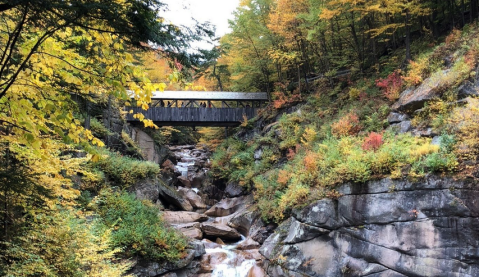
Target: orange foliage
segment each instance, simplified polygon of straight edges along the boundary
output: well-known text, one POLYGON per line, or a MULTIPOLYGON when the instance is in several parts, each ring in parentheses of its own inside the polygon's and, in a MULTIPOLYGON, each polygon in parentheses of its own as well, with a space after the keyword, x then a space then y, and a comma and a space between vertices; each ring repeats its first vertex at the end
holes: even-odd
POLYGON ((464 59, 465 63, 471 67, 475 66, 477 64, 479 52, 478 51, 476 48, 472 48, 466 53, 464 59))
POLYGON ((457 29, 453 29, 453 31, 446 37, 445 42, 446 45, 449 45, 458 41, 461 37, 461 31, 457 29))
POLYGON ((278 174, 278 177, 277 182, 282 185, 286 185, 291 177, 288 171, 284 170, 280 170, 278 174))
POLYGON ((340 137, 350 135, 354 135, 358 133, 361 129, 361 128, 359 124, 359 119, 357 115, 355 113, 351 112, 344 116, 336 122, 331 125, 332 130, 332 134, 336 137, 340 137))
POLYGON ((296 102, 301 100, 301 95, 299 94, 294 94, 289 97, 288 97, 282 92, 274 92, 273 95, 275 99, 273 102, 273 104, 274 108, 279 109, 283 107, 287 104, 296 102))
POLYGON ((312 172, 317 169, 317 163, 318 157, 314 152, 308 151, 303 161, 307 171, 310 172, 312 172))
POLYGON ((371 132, 368 137, 366 137, 362 147, 365 150, 371 150, 375 151, 379 149, 379 148, 383 143, 383 139, 382 141, 383 135, 379 133, 371 132))

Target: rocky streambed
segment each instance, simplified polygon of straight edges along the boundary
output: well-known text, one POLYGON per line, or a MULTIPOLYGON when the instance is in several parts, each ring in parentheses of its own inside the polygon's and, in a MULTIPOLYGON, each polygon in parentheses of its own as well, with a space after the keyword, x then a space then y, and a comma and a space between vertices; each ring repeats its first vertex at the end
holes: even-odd
MULTIPOLYGON (((192 276, 209 277, 207 276, 252 277, 266 276, 263 266, 263 256, 258 252, 261 245, 271 233, 275 226, 267 225, 259 218, 259 214, 250 208, 253 201, 252 195, 247 195, 239 185, 232 183, 223 185, 214 184, 208 177, 207 173, 210 165, 209 158, 210 154, 208 150, 194 145, 170 146, 171 156, 162 164, 162 174, 164 183, 157 185, 159 197, 157 203, 161 207, 164 220, 193 241, 192 254, 188 256, 182 267, 164 272, 165 265, 157 265, 150 263, 136 264, 134 273, 140 276, 167 276, 171 277, 192 276)), ((137 187, 136 195, 141 194, 137 187)))

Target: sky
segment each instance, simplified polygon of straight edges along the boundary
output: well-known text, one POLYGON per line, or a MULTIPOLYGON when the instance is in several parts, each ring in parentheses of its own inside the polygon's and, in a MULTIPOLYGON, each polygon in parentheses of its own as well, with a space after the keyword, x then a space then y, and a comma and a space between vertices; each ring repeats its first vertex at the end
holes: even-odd
MULTIPOLYGON (((229 32, 228 20, 233 18, 232 12, 239 6, 239 0, 163 0, 162 2, 168 5, 169 9, 170 10, 161 15, 171 22, 176 25, 184 25, 192 27, 194 24, 193 18, 202 23, 207 21, 216 26, 216 35, 219 37, 229 32)), ((197 47, 208 46, 202 43, 197 47)))

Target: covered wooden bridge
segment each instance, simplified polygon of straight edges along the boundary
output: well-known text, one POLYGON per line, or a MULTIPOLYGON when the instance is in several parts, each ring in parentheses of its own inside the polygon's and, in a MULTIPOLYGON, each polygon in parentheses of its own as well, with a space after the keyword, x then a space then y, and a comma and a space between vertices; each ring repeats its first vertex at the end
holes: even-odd
MULTIPOLYGON (((145 111, 140 108, 133 108, 134 113, 143 113, 147 119, 151 119, 157 126, 212 126, 221 127, 238 126, 245 118, 250 119, 257 115, 258 109, 262 108, 268 103, 268 95, 264 92, 255 93, 237 92, 213 92, 191 91, 166 91, 162 92, 155 92, 152 98, 152 103, 149 109, 145 111)), ((127 121, 131 124, 139 121, 133 117, 133 114, 127 114, 127 121)))

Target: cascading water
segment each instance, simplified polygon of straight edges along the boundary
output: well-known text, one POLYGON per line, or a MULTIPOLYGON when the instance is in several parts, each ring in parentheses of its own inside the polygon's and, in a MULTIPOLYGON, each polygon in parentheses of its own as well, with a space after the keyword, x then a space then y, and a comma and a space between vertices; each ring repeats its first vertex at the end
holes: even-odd
MULTIPOLYGON (((252 254, 251 250, 243 250, 237 249, 240 244, 246 240, 243 235, 240 241, 223 245, 220 243, 206 242, 205 249, 206 254, 204 254, 206 260, 205 265, 211 277, 247 277, 252 268, 258 264, 258 257, 252 254), (206 246, 211 243, 213 246, 206 246)), ((178 147, 170 148, 175 154, 177 162, 175 169, 189 182, 193 183, 193 178, 199 171, 203 171, 206 175, 207 169, 202 166, 204 164, 209 164, 210 160, 206 158, 204 152, 200 153, 200 150, 192 146, 180 146, 178 147), (200 157, 203 162, 198 162, 200 157)), ((218 224, 223 226, 227 226, 231 216, 224 216, 222 217, 209 217, 208 222, 218 224)), ((189 189, 193 191, 198 195, 202 195, 202 190, 194 187, 189 189)), ((196 210, 201 214, 205 211, 196 210)))
POLYGON ((222 252, 227 254, 227 258, 220 264, 215 267, 212 273, 211 277, 246 277, 251 268, 256 264, 256 259, 245 259, 240 255, 238 255, 239 250, 236 250, 236 246, 246 239, 242 236, 242 240, 234 244, 227 245, 223 245, 222 248, 206 249, 207 254, 213 253, 222 252))

